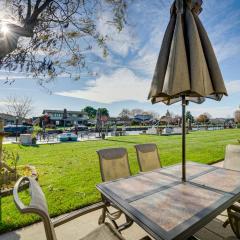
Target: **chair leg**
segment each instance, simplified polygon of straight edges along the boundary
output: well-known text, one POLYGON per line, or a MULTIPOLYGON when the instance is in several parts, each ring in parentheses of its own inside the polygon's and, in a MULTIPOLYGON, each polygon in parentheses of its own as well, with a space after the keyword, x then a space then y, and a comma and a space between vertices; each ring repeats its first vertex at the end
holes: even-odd
POLYGON ((115 215, 114 217, 114 212, 112 217, 111 214, 107 208, 107 206, 104 206, 102 210, 102 214, 100 216, 98 220, 98 224, 100 225, 104 223, 106 220, 106 218, 108 218, 117 230, 119 227, 116 222, 115 220, 119 218, 121 215, 121 213, 117 214, 115 214, 116 216, 115 215))
POLYGON ((228 218, 222 225, 225 229, 229 223, 230 225, 230 222, 228 218))
POLYGON ((127 229, 128 228, 132 226, 133 222, 132 220, 125 215, 126 221, 127 222, 123 224, 118 227, 118 231, 120 232, 127 229))
POLYGON ((102 210, 102 214, 100 216, 98 220, 98 224, 100 225, 104 223, 106 219, 106 207, 104 206, 102 210))
POLYGON ((231 207, 227 209, 228 215, 228 222, 229 222, 232 229, 237 238, 240 239, 240 208, 237 206, 232 205, 231 207))
POLYGON ((106 220, 106 219, 110 220, 110 221, 119 232, 120 232, 132 226, 133 222, 129 217, 125 215, 126 222, 124 224, 118 225, 116 221, 116 220, 120 218, 122 214, 122 212, 118 210, 118 211, 111 213, 108 209, 107 205, 106 205, 102 208, 102 212, 98 220, 98 224, 100 225, 103 224, 106 220))

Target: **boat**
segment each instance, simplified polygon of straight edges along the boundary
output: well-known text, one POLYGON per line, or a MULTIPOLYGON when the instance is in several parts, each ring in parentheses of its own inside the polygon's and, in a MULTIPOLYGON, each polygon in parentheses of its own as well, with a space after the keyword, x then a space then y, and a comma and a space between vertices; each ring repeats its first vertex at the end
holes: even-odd
POLYGON ((76 134, 72 133, 63 133, 59 135, 58 136, 58 140, 61 142, 73 141, 77 141, 78 137, 76 134))

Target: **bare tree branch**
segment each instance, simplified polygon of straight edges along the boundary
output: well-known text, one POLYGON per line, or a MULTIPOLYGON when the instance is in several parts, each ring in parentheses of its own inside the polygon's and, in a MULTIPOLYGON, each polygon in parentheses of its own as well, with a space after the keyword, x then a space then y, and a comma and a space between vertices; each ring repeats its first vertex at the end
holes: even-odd
POLYGON ((33 107, 32 103, 32 99, 27 97, 19 98, 18 98, 14 96, 11 96, 6 99, 7 102, 6 107, 6 111, 7 113, 12 115, 18 117, 20 121, 21 121, 27 117, 32 111, 33 107))
POLYGON ((32 6, 31 4, 31 0, 28 0, 27 13, 26 17, 27 19, 30 18, 31 14, 31 10, 32 6))
POLYGON ((103 49, 103 56, 107 56, 107 42, 108 36, 102 36, 97 27, 98 15, 102 5, 105 5, 112 13, 112 20, 105 24, 114 24, 120 32, 126 22, 125 15, 128 0, 48 0, 12 0, 11 10, 19 20, 19 24, 7 23, 9 30, 9 34, 4 35, 0 33, 0 68, 4 68, 12 71, 19 70, 29 72, 34 76, 44 75, 51 79, 64 72, 72 72, 71 67, 77 67, 79 72, 87 67, 85 63, 85 55, 83 52, 89 51, 93 45, 98 46, 103 49))

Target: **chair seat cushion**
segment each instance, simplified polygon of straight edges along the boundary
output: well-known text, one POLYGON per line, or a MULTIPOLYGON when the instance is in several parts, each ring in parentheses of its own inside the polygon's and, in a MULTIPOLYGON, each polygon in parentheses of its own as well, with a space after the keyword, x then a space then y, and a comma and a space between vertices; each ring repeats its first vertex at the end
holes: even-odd
POLYGON ((109 223, 105 223, 101 225, 93 231, 83 238, 79 239, 82 240, 125 240, 109 223))

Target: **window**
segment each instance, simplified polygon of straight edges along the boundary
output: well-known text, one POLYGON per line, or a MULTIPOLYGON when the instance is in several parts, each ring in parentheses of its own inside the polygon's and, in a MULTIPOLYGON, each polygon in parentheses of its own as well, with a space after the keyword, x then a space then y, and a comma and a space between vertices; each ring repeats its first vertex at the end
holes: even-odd
POLYGON ((62 114, 60 113, 53 113, 53 117, 62 117, 62 114))

